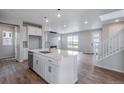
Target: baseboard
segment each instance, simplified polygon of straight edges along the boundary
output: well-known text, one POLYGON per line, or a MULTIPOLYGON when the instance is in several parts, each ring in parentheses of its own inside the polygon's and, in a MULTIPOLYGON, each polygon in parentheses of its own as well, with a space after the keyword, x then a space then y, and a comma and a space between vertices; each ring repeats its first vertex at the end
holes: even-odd
POLYGON ((16 59, 13 57, 1 57, 0 59, 6 59, 13 58, 16 59))
POLYGON ((95 66, 100 68, 105 69, 110 71, 114 71, 115 72, 124 74, 124 71, 119 70, 111 68, 111 69, 107 67, 100 66, 95 64, 95 66))

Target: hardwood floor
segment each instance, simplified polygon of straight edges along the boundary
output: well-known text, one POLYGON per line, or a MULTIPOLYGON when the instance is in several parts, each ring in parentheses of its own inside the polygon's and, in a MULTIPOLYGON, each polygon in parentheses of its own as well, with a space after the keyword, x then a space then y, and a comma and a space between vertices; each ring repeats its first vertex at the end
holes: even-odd
POLYGON ((95 61, 95 60, 94 56, 90 55, 84 55, 84 54, 80 56, 79 63, 79 83, 82 84, 124 84, 124 74, 117 72, 104 69, 94 66, 93 64, 95 61))
POLYGON ((27 62, 23 62, 23 63, 16 62, 16 60, 11 58, 7 59, 4 59, 0 60, 0 83, 3 84, 42 84, 40 83, 44 84, 45 82, 32 71, 29 69, 28 70, 28 66, 27 62))
MULTIPOLYGON (((116 84, 120 83, 124 83, 124 74, 116 72, 103 69, 96 67, 93 65, 94 59, 95 58, 91 55, 87 55, 83 54, 79 57, 78 63, 79 61, 79 79, 78 83, 81 84, 112 84, 112 83, 116 84)), ((8 59, 0 59, 0 83, 3 84, 45 84, 44 80, 43 80, 32 71, 29 68, 28 70, 28 65, 27 63, 29 62, 24 62, 20 63, 15 61, 17 60, 10 58, 8 59)))

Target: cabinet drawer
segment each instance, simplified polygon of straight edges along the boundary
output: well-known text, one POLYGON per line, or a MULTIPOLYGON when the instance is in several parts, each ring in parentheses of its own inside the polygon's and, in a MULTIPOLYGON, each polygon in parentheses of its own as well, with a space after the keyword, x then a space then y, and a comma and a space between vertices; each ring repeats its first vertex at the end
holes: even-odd
POLYGON ((48 61, 46 62, 49 62, 53 64, 57 64, 55 63, 58 62, 53 59, 49 58, 45 59, 48 61))

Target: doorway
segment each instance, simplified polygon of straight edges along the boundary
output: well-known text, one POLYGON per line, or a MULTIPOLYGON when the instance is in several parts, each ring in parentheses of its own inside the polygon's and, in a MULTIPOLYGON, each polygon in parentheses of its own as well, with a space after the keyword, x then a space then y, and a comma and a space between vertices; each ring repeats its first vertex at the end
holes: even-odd
POLYGON ((11 25, 5 24, 0 23, 0 60, 2 58, 15 57, 15 26, 11 25))

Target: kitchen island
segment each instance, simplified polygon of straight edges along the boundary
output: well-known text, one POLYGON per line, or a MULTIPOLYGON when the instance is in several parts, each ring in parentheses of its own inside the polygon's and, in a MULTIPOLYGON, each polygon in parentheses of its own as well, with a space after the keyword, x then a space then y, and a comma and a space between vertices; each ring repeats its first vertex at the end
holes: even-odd
POLYGON ((77 51, 66 50, 58 49, 52 49, 50 53, 48 50, 49 49, 36 49, 32 50, 28 50, 33 53, 33 65, 32 69, 41 77, 47 82, 51 84, 73 84, 77 82, 78 80, 78 67, 77 58, 79 54, 79 52, 77 51))

